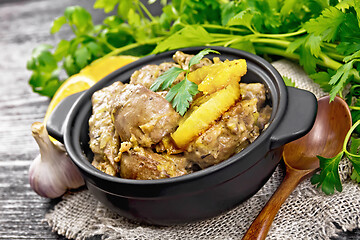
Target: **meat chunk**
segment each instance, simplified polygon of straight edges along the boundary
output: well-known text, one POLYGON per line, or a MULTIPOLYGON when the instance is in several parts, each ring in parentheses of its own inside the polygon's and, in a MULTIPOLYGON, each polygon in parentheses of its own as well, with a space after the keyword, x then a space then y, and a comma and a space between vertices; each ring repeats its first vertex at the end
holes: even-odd
POLYGON ((99 169, 104 171, 111 175, 115 175, 117 171, 118 165, 115 159, 117 156, 120 143, 119 136, 116 131, 111 117, 112 105, 114 103, 116 95, 118 95, 125 86, 122 82, 116 82, 115 83, 94 93, 92 97, 92 109, 93 113, 89 120, 89 132, 90 140, 89 144, 92 151, 95 155, 93 165, 99 169))
MULTIPOLYGON (((188 70, 188 67, 190 60, 194 55, 192 55, 186 54, 180 51, 177 51, 173 56, 173 60, 178 64, 179 64, 182 69, 188 70)), ((199 63, 192 66, 190 70, 193 71, 204 66, 213 64, 213 63, 210 59, 206 58, 202 58, 199 63)))
POLYGON ((257 138, 261 130, 258 125, 257 121, 259 114, 257 110, 257 105, 258 101, 256 97, 252 99, 240 101, 233 106, 225 113, 219 121, 212 126, 193 142, 189 146, 185 154, 186 157, 201 168, 205 168, 218 163, 228 158, 234 154, 242 150, 257 138))
POLYGON ((179 176, 187 174, 184 163, 185 163, 183 157, 179 157, 174 155, 162 155, 155 153, 150 149, 142 148, 138 148, 135 150, 131 150, 127 152, 122 155, 121 164, 121 169, 120 176, 124 178, 133 179, 157 179, 173 177, 179 176))
POLYGON ((116 130, 122 141, 135 141, 143 147, 151 147, 151 145, 158 143, 161 139, 173 131, 177 127, 180 116, 166 99, 141 85, 128 84, 117 97, 113 109, 114 122, 116 130))
POLYGON ((254 98, 258 100, 258 109, 260 109, 264 104, 266 100, 266 90, 263 84, 259 83, 250 83, 248 84, 244 83, 240 83, 240 87, 242 96, 242 99, 247 100, 254 99, 254 98))
MULTIPOLYGON (((172 67, 178 67, 180 66, 174 63, 166 62, 159 65, 147 65, 136 71, 132 74, 130 81, 131 84, 140 84, 146 87, 146 88, 150 88, 151 86, 159 76, 172 67)), ((179 82, 183 79, 184 79, 184 74, 180 74, 178 78, 175 80, 173 84, 177 84, 179 82)))

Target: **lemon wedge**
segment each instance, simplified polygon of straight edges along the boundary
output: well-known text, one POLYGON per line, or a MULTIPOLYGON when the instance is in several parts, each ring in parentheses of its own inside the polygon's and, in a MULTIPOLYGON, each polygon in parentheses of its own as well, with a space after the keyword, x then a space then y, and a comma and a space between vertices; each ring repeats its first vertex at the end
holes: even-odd
POLYGON ((130 63, 138 59, 137 57, 129 56, 108 56, 110 57, 101 58, 95 61, 83 69, 77 74, 73 75, 66 80, 64 82, 59 88, 54 95, 49 105, 44 118, 44 123, 46 123, 51 113, 58 104, 62 100, 68 96, 88 89, 97 82, 112 72, 120 68, 125 65, 130 63))

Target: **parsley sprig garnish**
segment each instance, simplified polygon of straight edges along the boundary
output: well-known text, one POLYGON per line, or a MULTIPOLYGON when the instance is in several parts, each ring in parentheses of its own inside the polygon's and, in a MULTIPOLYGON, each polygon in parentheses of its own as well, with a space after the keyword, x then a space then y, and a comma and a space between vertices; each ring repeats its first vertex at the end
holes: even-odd
POLYGON ((198 86, 194 83, 188 80, 187 76, 192 66, 199 63, 204 56, 210 53, 214 53, 221 54, 214 50, 208 49, 204 49, 191 58, 188 65, 188 69, 185 70, 177 67, 173 67, 168 70, 157 78, 150 88, 150 90, 154 91, 169 89, 167 88, 171 87, 165 98, 170 102, 175 110, 182 116, 183 116, 189 107, 189 105, 193 98, 198 92, 198 86), (185 79, 173 86, 172 85, 178 76, 185 71, 185 79))

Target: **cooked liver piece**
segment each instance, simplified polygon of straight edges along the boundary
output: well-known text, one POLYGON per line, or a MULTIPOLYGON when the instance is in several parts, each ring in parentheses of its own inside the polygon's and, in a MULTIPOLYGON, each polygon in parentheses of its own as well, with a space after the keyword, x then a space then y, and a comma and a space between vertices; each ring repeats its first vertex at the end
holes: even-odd
POLYGON ((93 165, 100 169, 107 169, 106 172, 111 175, 115 175, 117 171, 118 163, 114 161, 117 156, 120 143, 119 135, 118 135, 112 122, 111 115, 112 108, 111 106, 115 100, 115 96, 119 94, 125 85, 120 82, 115 82, 115 83, 94 93, 92 97, 92 107, 93 113, 89 120, 89 132, 90 140, 89 144, 91 149, 95 155, 93 165))
POLYGON ((152 147, 150 146, 157 143, 165 136, 174 131, 178 124, 180 117, 180 115, 176 112, 168 101, 158 94, 153 92, 142 85, 128 84, 116 98, 113 108, 114 125, 122 141, 132 141, 136 140, 142 147, 152 147))
POLYGON ((185 162, 183 158, 176 156, 166 155, 162 155, 155 153, 150 149, 144 148, 137 148, 137 150, 131 150, 125 153, 123 153, 121 161, 121 168, 120 176, 124 178, 133 179, 157 179, 173 177, 179 176, 187 174, 187 172, 183 163, 185 162))

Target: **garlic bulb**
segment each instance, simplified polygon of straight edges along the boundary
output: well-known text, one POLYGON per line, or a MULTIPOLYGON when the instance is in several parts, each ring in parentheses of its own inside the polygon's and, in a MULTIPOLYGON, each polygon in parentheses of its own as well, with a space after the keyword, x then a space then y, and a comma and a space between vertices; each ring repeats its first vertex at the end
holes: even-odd
POLYGON ((78 169, 77 168, 68 156, 65 150, 61 144, 56 145, 50 140, 44 124, 40 122, 36 122, 31 125, 32 134, 39 146, 40 150, 40 154, 35 158, 30 167, 29 172, 29 179, 30 185, 35 192, 41 196, 49 198, 56 198, 62 195, 69 189, 77 188, 84 185, 84 181, 78 169))

